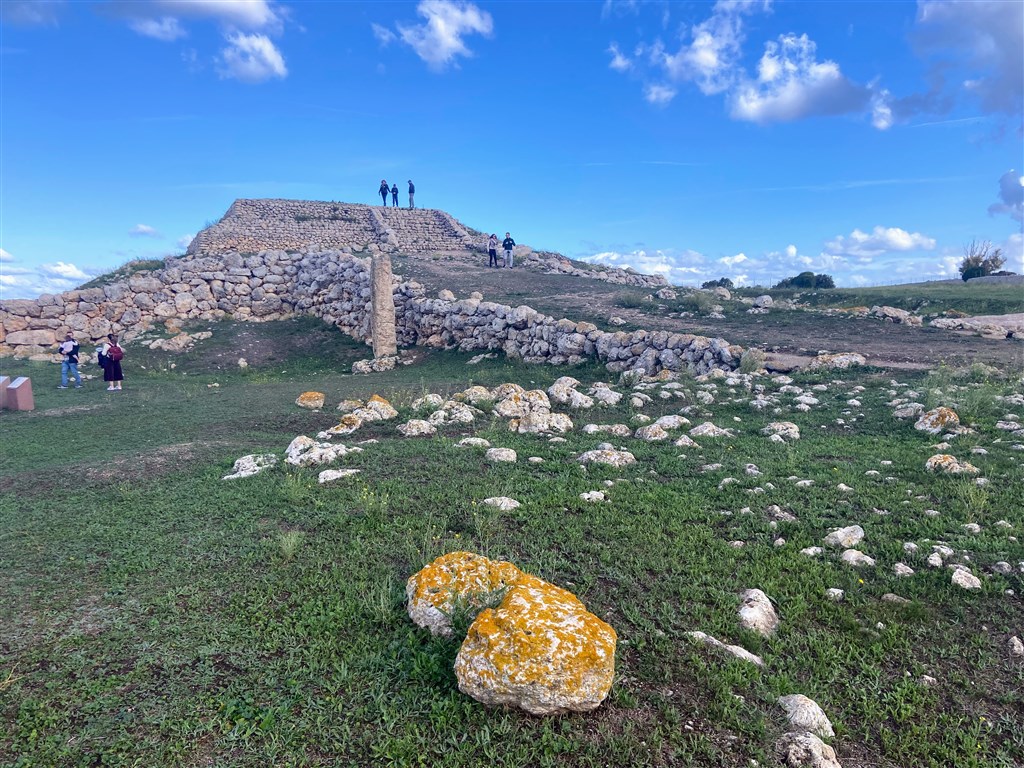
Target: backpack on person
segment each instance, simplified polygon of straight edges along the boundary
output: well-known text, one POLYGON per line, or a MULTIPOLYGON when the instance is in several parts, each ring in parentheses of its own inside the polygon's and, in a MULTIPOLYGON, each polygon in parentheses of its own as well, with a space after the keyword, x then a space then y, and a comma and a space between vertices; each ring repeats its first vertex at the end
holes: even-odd
POLYGON ((124 355, 122 348, 115 344, 109 347, 105 356, 111 361, 116 362, 122 361, 124 355))

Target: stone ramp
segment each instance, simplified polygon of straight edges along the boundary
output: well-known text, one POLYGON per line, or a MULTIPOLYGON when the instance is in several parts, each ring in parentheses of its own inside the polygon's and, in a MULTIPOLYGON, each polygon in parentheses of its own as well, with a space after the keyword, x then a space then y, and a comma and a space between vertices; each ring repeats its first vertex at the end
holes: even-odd
POLYGON ((232 253, 249 254, 271 249, 298 252, 350 249, 358 251, 375 251, 411 253, 464 251, 474 241, 467 229, 445 212, 433 209, 415 209, 387 208, 354 203, 271 199, 240 199, 235 201, 221 220, 200 232, 189 245, 186 256, 196 257, 232 253))

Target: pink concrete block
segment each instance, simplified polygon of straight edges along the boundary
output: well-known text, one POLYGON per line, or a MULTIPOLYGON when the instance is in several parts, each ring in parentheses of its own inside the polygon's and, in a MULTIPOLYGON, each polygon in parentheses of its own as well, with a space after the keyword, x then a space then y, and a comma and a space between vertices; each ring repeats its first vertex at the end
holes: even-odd
POLYGON ((19 377, 6 387, 6 407, 11 410, 22 411, 27 411, 34 410, 34 402, 31 381, 28 377, 19 377))

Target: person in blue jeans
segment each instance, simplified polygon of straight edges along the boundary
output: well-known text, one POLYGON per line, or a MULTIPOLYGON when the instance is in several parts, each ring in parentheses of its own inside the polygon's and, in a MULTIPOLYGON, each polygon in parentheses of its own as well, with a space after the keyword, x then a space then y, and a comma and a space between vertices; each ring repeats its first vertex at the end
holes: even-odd
POLYGON ((61 371, 61 385, 57 388, 62 389, 68 389, 69 373, 75 378, 75 388, 82 388, 82 382, 81 376, 78 370, 79 354, 80 346, 74 338, 74 333, 68 330, 64 342, 60 345, 59 350, 62 356, 61 371))

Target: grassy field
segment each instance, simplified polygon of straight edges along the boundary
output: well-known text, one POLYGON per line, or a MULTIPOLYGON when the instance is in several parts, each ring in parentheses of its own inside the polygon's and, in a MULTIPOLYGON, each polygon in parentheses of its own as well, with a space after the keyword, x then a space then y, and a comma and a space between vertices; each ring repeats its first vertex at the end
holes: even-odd
MULTIPOLYGON (((1003 314, 1024 312, 1024 288, 1019 284, 1004 284, 989 282, 935 281, 920 283, 811 291, 794 289, 764 291, 776 298, 788 298, 799 294, 799 301, 814 307, 842 307, 887 305, 922 314, 937 314, 950 310, 973 314, 1003 314)), ((742 289, 742 295, 752 295, 748 289, 742 289)))
POLYGON ((108 393, 94 380, 82 390, 56 391, 57 366, 17 364, 35 382, 37 411, 0 415, 0 766, 721 766, 776 765, 771 744, 786 727, 775 697, 800 692, 818 701, 836 727, 835 745, 844 766, 1007 767, 1024 763, 1023 664, 1007 654, 1008 638, 1024 633, 1020 536, 1024 526, 1024 454, 995 422, 1024 408, 996 398, 1021 391, 1020 381, 959 378, 952 371, 898 376, 873 370, 796 377, 794 383, 821 400, 805 413, 768 377, 756 381, 778 399, 779 415, 752 410, 745 386, 681 381, 683 398, 656 387, 649 405, 572 413, 576 428, 562 444, 512 433, 491 413, 427 439, 401 439, 393 422, 377 423, 335 443, 377 439, 343 460, 362 474, 320 487, 314 471, 280 467, 251 479, 223 482, 235 458, 251 452, 281 452, 294 437, 330 427, 341 399, 385 395, 409 418, 414 397, 509 381, 544 389, 566 372, 586 383, 615 380, 604 369, 529 367, 499 359, 468 367, 465 355, 437 352, 394 372, 357 377, 341 373, 367 349, 310 320, 259 325, 215 324, 213 337, 179 357, 129 348, 124 393, 108 393), (403 605, 405 579, 438 555, 461 548, 503 559, 572 591, 619 632, 616 681, 606 703, 590 714, 541 719, 516 711, 486 709, 458 691, 452 667, 459 642, 432 637, 409 621, 403 605), (700 450, 627 438, 612 440, 636 454, 638 464, 622 470, 583 468, 573 459, 602 440, 578 427, 678 412, 685 407, 694 425, 706 421, 736 430, 733 439, 699 438, 700 450), (977 465, 990 484, 928 474, 923 465, 938 440, 891 416, 896 397, 955 407, 976 432, 953 439, 950 452, 977 465), (878 566, 855 570, 830 553, 814 558, 799 554, 835 527, 857 523, 866 530, 861 548, 878 566), (770 640, 737 627, 738 592, 755 586, 775 600, 782 624, 770 640), (950 571, 923 562, 940 540, 983 581, 972 593, 950 583, 950 571), (692 643, 684 633, 698 629, 765 657, 763 670, 692 643), (489 466, 479 450, 454 446, 467 434, 519 451, 518 464, 489 466), (798 423, 803 438, 779 447, 758 432, 778 418, 798 423), (299 410, 293 400, 307 388, 328 394, 323 413, 299 410), (515 512, 497 512, 480 501, 503 494, 523 503, 515 512), (580 492, 606 490, 609 503, 584 503, 580 492), (897 560, 917 570, 909 579, 892 575, 897 560), (846 590, 842 603, 825 599, 830 586, 846 590), (1012 564, 1009 576, 992 572, 998 560, 1012 564), (880 600, 887 592, 908 598, 905 605, 880 600), (905 541, 920 545, 917 555, 903 553, 905 541))

